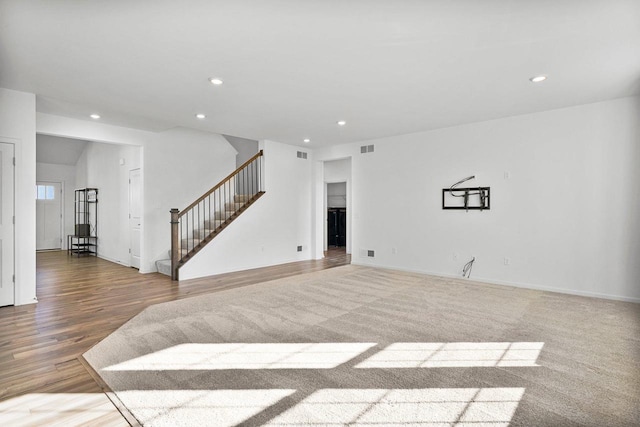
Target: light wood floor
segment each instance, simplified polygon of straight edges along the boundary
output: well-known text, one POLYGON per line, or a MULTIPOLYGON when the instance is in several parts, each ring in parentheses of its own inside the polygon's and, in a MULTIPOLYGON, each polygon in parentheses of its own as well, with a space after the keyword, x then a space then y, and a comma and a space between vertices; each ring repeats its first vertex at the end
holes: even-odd
POLYGON ((170 301, 349 264, 350 256, 340 249, 327 252, 324 260, 300 262, 246 271, 175 283, 166 276, 156 273, 141 275, 135 270, 92 257, 76 258, 67 256, 66 251, 37 253, 37 288, 38 304, 0 308, 0 425, 127 425, 77 358, 83 353, 149 305, 170 301))

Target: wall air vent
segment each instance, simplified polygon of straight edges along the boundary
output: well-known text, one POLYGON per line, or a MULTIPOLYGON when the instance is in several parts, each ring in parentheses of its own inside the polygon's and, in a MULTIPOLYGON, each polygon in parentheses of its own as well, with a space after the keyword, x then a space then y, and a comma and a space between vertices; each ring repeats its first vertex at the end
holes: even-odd
POLYGON ((297 252, 302 252, 303 248, 303 246, 297 246, 297 252))
POLYGON ((305 152, 297 151, 297 158, 303 159, 307 159, 307 152, 305 152))
POLYGON ((368 145, 366 146, 361 146, 361 154, 370 153, 370 152, 374 152, 374 145, 368 145))
POLYGON ((374 251, 375 250, 368 250, 367 252, 367 256, 369 257, 373 257, 375 256, 374 251))

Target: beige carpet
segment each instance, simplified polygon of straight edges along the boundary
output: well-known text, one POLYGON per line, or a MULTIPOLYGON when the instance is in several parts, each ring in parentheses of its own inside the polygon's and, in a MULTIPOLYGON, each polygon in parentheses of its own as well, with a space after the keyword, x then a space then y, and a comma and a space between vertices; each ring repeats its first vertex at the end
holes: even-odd
POLYGON ((543 292, 355 266, 347 266, 154 306, 141 313, 84 355, 133 415, 145 426, 389 426, 623 426, 640 425, 640 305, 543 292))

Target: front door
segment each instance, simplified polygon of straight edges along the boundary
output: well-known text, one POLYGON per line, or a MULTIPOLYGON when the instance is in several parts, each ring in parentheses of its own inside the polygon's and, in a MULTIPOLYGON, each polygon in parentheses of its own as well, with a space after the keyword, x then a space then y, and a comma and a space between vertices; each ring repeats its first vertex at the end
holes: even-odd
POLYGON ((62 239, 62 233, 61 229, 62 219, 62 205, 61 201, 62 195, 62 188, 61 183, 53 182, 38 182, 36 188, 36 250, 61 249, 62 239))
POLYGON ((0 306, 12 305, 15 303, 14 294, 14 180, 14 144, 0 143, 0 306))

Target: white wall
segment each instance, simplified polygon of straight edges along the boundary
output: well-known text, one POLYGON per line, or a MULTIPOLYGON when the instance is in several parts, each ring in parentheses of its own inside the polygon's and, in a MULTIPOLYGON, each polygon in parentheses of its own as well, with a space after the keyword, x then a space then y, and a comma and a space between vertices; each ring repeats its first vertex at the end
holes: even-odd
POLYGON ((176 128, 163 132, 152 132, 45 114, 37 113, 37 132, 43 134, 67 137, 91 141, 141 146, 141 165, 143 184, 142 252, 140 273, 155 271, 155 260, 167 258, 167 252, 170 248, 170 208, 182 209, 235 169, 236 150, 220 135, 181 128, 176 128))
POLYGON ((74 233, 74 191, 76 187, 76 166, 45 163, 36 163, 36 179, 38 182, 42 181, 49 182, 62 182, 64 196, 63 205, 63 214, 64 222, 63 226, 62 245, 63 250, 67 248, 67 240, 66 236, 74 233))
POLYGON ((347 194, 346 189, 346 182, 331 183, 327 184, 327 207, 332 208, 346 208, 346 198, 347 194))
POLYGON ((365 142, 375 145, 375 153, 359 154, 360 143, 332 147, 315 152, 317 161, 352 156, 353 263, 388 267, 448 276, 459 276, 463 265, 475 255, 472 279, 587 295, 640 301, 640 107, 640 98, 635 97, 365 142), (445 211, 441 210, 441 190, 469 175, 477 175, 469 186, 491 186, 491 211, 445 211), (362 257, 362 250, 375 249, 375 258, 362 257), (510 264, 505 266, 504 257, 509 258, 510 264))
POLYGON ((27 93, 4 89, 0 88, 0 141, 14 144, 16 161, 15 174, 15 265, 15 304, 20 305, 36 302, 36 265, 35 261, 36 243, 36 210, 34 192, 36 177, 36 124, 35 95, 27 93))
POLYGON ((130 266, 129 199, 129 170, 140 168, 141 158, 140 154, 141 148, 137 146, 88 142, 77 163, 76 188, 98 188, 97 219, 98 256, 107 260, 130 266), (123 165, 119 164, 121 159, 125 161, 123 165))
POLYGON ((259 152, 259 145, 258 141, 254 140, 226 135, 222 135, 234 148, 237 152, 236 161, 236 167, 239 167, 259 152))
POLYGON ((331 183, 344 182, 348 181, 350 177, 351 167, 351 158, 346 158, 344 159, 332 160, 324 162, 324 182, 331 183))
POLYGON ((264 152, 264 172, 265 194, 243 213, 192 259, 180 269, 180 279, 184 280, 216 274, 304 260, 311 258, 311 213, 313 164, 312 153, 309 151, 309 159, 298 159, 296 155, 299 148, 271 141, 264 141, 260 144, 264 152), (299 245, 303 247, 302 252, 296 252, 299 245))

